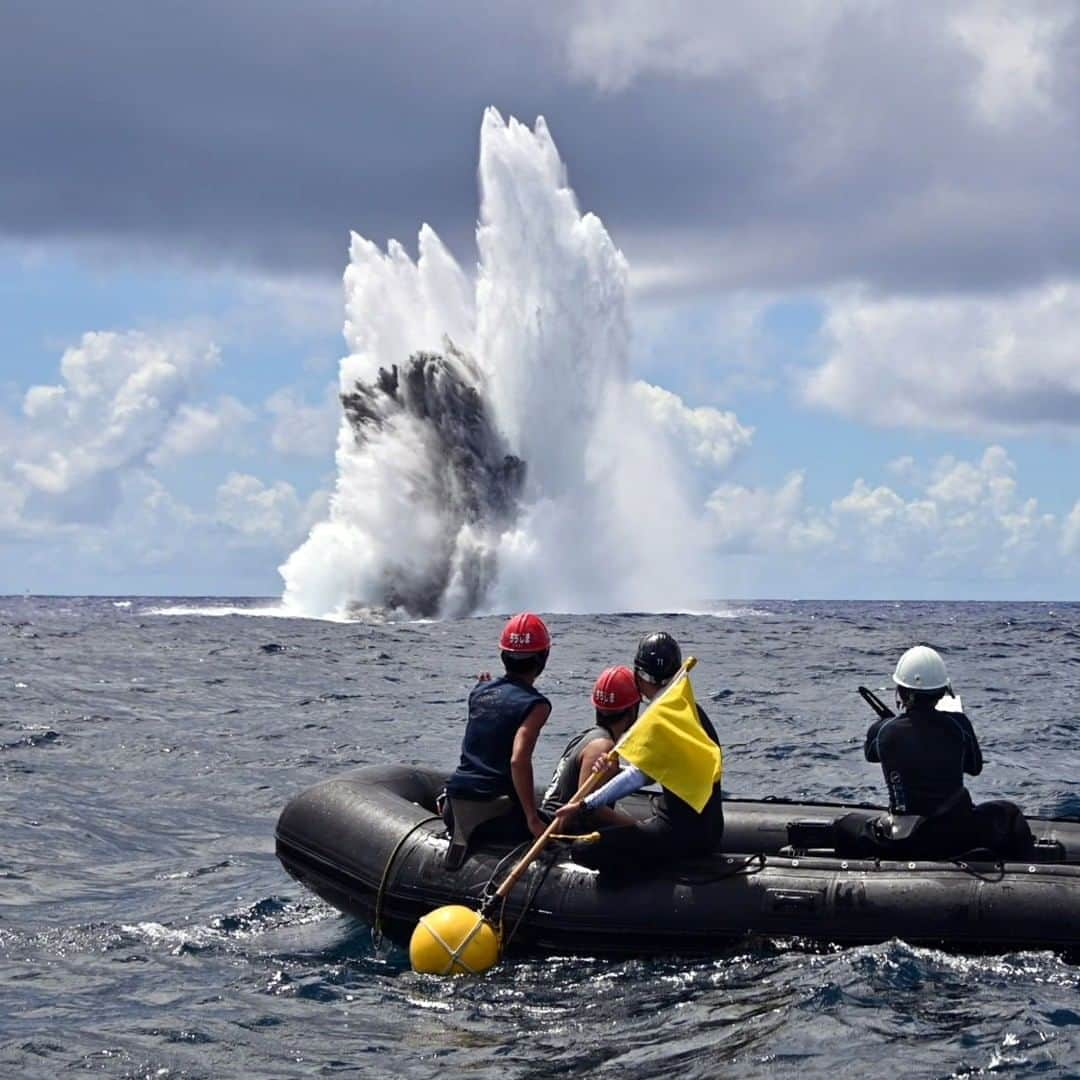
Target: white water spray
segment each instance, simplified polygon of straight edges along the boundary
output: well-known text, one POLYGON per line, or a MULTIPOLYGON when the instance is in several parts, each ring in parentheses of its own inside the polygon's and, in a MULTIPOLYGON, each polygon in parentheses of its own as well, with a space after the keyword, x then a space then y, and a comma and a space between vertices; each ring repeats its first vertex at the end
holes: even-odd
POLYGON ((319 524, 282 567, 287 611, 321 617, 362 607, 398 608, 412 615, 443 616, 522 608, 546 611, 670 610, 693 606, 705 592, 699 536, 674 452, 628 383, 627 264, 595 214, 581 214, 543 118, 531 129, 488 109, 481 130, 479 264, 475 288, 429 226, 421 227, 415 264, 396 241, 384 253, 354 233, 345 278, 347 355, 341 363, 340 386, 345 414, 337 441, 338 477, 328 520, 319 524))

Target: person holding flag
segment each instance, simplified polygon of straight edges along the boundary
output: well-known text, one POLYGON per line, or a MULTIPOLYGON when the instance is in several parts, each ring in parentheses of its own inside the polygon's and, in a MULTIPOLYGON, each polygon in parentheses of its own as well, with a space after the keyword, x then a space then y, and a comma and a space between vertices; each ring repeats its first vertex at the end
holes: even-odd
MULTIPOLYGON (((573 738, 567 745, 555 769, 541 804, 541 811, 550 816, 572 799, 592 773, 600 759, 610 763, 605 766, 602 762, 596 771, 600 773, 596 783, 613 778, 618 772, 617 760, 610 757, 609 752, 637 719, 642 696, 637 686, 634 674, 627 666, 619 665, 606 668, 596 680, 591 695, 595 713, 594 725, 573 738)), ((632 824, 634 819, 610 807, 603 807, 594 814, 583 815, 577 824, 583 832, 602 825, 632 824)))
POLYGON ((684 666, 677 641, 665 631, 646 635, 639 644, 634 665, 635 681, 648 706, 635 725, 628 730, 611 752, 629 761, 631 766, 583 800, 572 800, 556 812, 556 819, 566 824, 581 810, 596 810, 650 783, 659 782, 662 790, 652 816, 641 822, 601 829, 598 840, 573 844, 573 860, 605 872, 707 854, 719 847, 723 833, 722 778, 722 753, 717 735, 707 715, 695 701, 688 673, 695 662, 691 657, 684 666))

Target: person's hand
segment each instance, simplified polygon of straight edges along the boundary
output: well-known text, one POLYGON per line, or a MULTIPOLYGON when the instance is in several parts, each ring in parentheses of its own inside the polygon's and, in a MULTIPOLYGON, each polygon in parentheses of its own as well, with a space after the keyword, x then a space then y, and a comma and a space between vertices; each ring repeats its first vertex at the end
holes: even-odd
POLYGON ((528 820, 528 826, 534 838, 539 838, 544 832, 549 825, 537 815, 535 815, 528 820))
POLYGON ((594 763, 591 770, 593 774, 599 774, 608 771, 614 762, 615 756, 611 751, 600 755, 594 763))
POLYGON ((575 800, 567 803, 557 809, 554 815, 555 821, 562 827, 583 810, 583 802, 575 800))
POLYGON ((490 672, 480 672, 477 677, 477 682, 480 683, 491 681, 491 676, 490 672))

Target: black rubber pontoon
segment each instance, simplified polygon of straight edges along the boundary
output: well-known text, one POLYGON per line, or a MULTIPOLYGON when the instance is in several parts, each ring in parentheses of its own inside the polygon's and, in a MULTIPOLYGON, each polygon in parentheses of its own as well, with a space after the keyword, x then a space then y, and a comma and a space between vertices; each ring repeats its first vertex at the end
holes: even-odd
MULTIPOLYGON (((1050 948, 1080 954, 1080 821, 1029 819, 1037 844, 1030 861, 1001 864, 991 859, 899 862, 840 858, 830 851, 791 847, 789 824, 810 823, 790 835, 814 836, 813 823, 825 824, 854 809, 846 805, 725 799, 724 850, 708 858, 682 862, 634 881, 613 881, 570 861, 567 846, 553 843, 513 889, 502 912, 513 949, 566 953, 638 955, 701 952, 727 947, 745 936, 791 937, 846 944, 901 938, 913 943, 969 950, 1006 951, 1027 948, 1050 948)), ((291 875, 340 910, 371 922, 377 912, 383 929, 394 940, 406 942, 419 917, 436 907, 457 902, 474 908, 502 880, 510 866, 508 849, 474 851, 456 873, 443 866, 448 845, 442 821, 432 819, 445 775, 421 767, 377 766, 356 770, 312 787, 292 800, 280 816, 276 832, 278 857, 291 875)), ((648 812, 648 795, 637 795, 619 804, 642 816, 648 812)))

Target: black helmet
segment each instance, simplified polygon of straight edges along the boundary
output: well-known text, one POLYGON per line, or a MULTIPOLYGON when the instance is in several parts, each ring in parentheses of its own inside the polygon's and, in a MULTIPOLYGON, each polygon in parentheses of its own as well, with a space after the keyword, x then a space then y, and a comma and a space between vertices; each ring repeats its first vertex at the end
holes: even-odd
POLYGON ((655 684, 662 684, 668 681, 678 672, 682 664, 681 650, 676 640, 667 632, 654 632, 643 637, 639 643, 634 662, 635 674, 644 681, 655 684))

